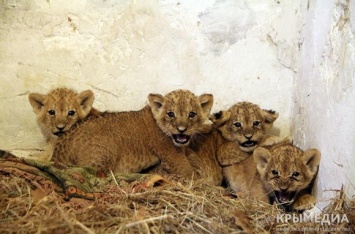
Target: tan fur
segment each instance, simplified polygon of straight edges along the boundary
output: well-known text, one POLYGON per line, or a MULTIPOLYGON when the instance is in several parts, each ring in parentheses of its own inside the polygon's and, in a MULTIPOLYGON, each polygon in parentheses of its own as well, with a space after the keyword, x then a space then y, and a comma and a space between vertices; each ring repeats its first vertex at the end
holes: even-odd
POLYGON ((210 118, 214 124, 216 128, 220 131, 223 137, 228 141, 237 143, 237 144, 241 151, 246 152, 252 152, 256 148, 258 143, 262 140, 265 135, 265 132, 272 127, 274 121, 278 118, 278 114, 274 111, 270 110, 265 110, 261 109, 258 105, 248 102, 241 102, 234 105, 226 111, 222 111, 216 114, 210 118))
POLYGON ((273 146, 270 150, 262 147, 257 148, 252 155, 257 166, 257 170, 266 193, 268 193, 271 199, 290 210, 300 210, 311 209, 315 203, 315 199, 307 190, 315 176, 320 162, 320 152, 315 149, 304 151, 290 144, 281 144, 273 146))
POLYGON ((71 89, 63 88, 58 88, 49 92, 48 94, 30 93, 28 98, 31 105, 32 106, 37 118, 37 122, 48 143, 47 149, 44 154, 40 155, 40 159, 46 160, 51 156, 56 142, 59 136, 70 129, 75 123, 84 119, 88 116, 95 115, 102 113, 92 108, 94 97, 92 90, 86 90, 80 93, 78 93, 71 89))
POLYGON ((71 130, 58 140, 53 156, 53 161, 84 166, 93 166, 107 174, 111 169, 114 173, 121 172, 140 172, 159 163, 160 169, 168 173, 177 174, 188 177, 193 176, 194 170, 185 156, 185 147, 189 145, 196 134, 210 131, 211 127, 204 124, 208 116, 213 103, 213 96, 209 94, 204 94, 198 97, 186 90, 176 90, 164 96, 157 94, 148 95, 149 105, 138 111, 107 113, 100 117, 86 121, 71 130))
MULTIPOLYGON (((217 160, 216 156, 218 144, 220 137, 210 124, 203 125, 204 130, 194 134, 188 147, 185 147, 185 155, 189 164, 191 165, 195 172, 195 178, 203 178, 205 181, 215 185, 221 185, 222 181, 222 170, 217 160)), ((145 172, 154 173, 165 173, 162 165, 158 164, 145 172)), ((206 112, 205 115, 206 117, 210 114, 206 112)))
MULTIPOLYGON (((203 134, 199 134, 190 145, 189 149, 186 153, 190 163, 204 179, 211 182, 216 185, 220 185, 222 182, 222 167, 230 166, 243 160, 252 154, 241 150, 248 149, 245 147, 238 147, 240 146, 238 141, 230 141, 235 135, 242 134, 244 131, 236 131, 230 126, 238 113, 241 116, 247 115, 252 116, 251 114, 254 113, 259 114, 257 119, 263 121, 264 125, 260 130, 263 131, 271 127, 273 121, 277 118, 278 114, 271 111, 262 110, 256 105, 249 103, 240 103, 235 105, 227 111, 222 111, 210 117, 215 127, 213 131, 203 134), (242 108, 250 108, 250 112, 246 111, 241 111, 242 108), (227 139, 223 137, 227 135, 227 139)), ((273 144, 281 139, 278 137, 269 137, 262 140, 263 144, 273 144)), ((245 126, 252 124, 253 120, 249 118, 245 122, 245 126)), ((259 132, 254 135, 252 139, 256 141, 259 140, 259 132)), ((264 136, 264 132, 260 135, 264 136)), ((250 131, 246 128, 243 129, 250 131)), ((239 121, 242 121, 240 117, 239 121)))
POLYGON ((247 102, 241 102, 234 105, 226 111, 222 111, 213 115, 210 118, 219 133, 220 137, 217 153, 217 157, 218 161, 222 167, 223 176, 226 182, 237 194, 242 195, 258 194, 258 198, 267 202, 268 200, 267 196, 264 196, 261 183, 252 178, 251 179, 245 178, 245 174, 252 170, 255 165, 251 156, 253 151, 257 146, 264 145, 272 145, 282 140, 281 138, 273 136, 267 136, 266 131, 272 127, 273 122, 277 119, 278 115, 275 111, 263 110, 257 105, 247 102))
POLYGON ((193 167, 205 181, 215 185, 221 185, 223 177, 222 176, 222 169, 218 162, 217 157, 217 150, 219 145, 222 139, 219 133, 215 130, 208 133, 199 134, 190 145, 186 153, 190 163, 193 167))
MULTIPOLYGON (((204 181, 214 185, 220 186, 222 183, 222 169, 217 160, 217 153, 218 143, 221 139, 220 134, 218 134, 216 130, 212 129, 210 132, 204 133, 199 133, 195 135, 188 147, 185 147, 185 155, 189 164, 191 165, 195 172, 195 178, 200 179, 201 177, 204 181)), ((145 172, 152 173, 162 173, 162 166, 158 164, 145 172)))
POLYGON ((288 208, 299 210, 308 209, 314 205, 314 197, 305 191, 314 177, 319 163, 320 155, 317 150, 311 150, 304 152, 292 145, 291 140, 273 136, 267 136, 266 131, 271 128, 273 123, 278 118, 278 113, 260 109, 257 105, 246 102, 242 102, 232 106, 229 110, 220 112, 210 118, 222 136, 224 140, 218 148, 217 155, 218 161, 222 166, 223 175, 228 185, 240 196, 251 196, 265 202, 270 202, 270 199, 275 201, 275 190, 285 189, 289 192, 296 192, 295 200, 286 201, 288 208), (271 170, 279 170, 280 178, 270 177, 271 170), (255 145, 241 145, 247 141, 247 137, 256 142, 255 145), (291 176, 295 172, 301 173, 296 179, 291 176), (255 124, 255 121, 260 122, 260 124, 255 124))

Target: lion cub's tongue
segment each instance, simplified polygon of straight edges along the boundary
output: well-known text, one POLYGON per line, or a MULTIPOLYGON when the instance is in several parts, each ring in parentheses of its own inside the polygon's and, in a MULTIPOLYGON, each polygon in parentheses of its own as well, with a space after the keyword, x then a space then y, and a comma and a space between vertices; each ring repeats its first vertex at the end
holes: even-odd
POLYGON ((288 197, 289 199, 289 194, 286 192, 280 192, 279 196, 280 200, 280 202, 285 203, 283 202, 288 202, 289 201, 288 197))
POLYGON ((188 141, 188 137, 185 135, 180 134, 182 135, 177 135, 176 140, 180 143, 184 143, 188 141))

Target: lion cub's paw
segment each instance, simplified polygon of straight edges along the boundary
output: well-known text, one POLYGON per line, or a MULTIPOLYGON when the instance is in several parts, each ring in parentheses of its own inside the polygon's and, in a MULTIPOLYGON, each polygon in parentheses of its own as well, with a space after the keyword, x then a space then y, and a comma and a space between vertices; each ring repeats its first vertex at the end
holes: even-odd
POLYGON ((300 211, 312 209, 315 205, 316 201, 314 197, 315 196, 313 196, 309 194, 305 194, 301 196, 294 202, 293 207, 295 210, 300 211))
POLYGON ((263 147, 272 146, 281 143, 287 144, 291 144, 292 142, 292 137, 288 137, 284 138, 276 136, 267 136, 260 142, 259 146, 263 147))

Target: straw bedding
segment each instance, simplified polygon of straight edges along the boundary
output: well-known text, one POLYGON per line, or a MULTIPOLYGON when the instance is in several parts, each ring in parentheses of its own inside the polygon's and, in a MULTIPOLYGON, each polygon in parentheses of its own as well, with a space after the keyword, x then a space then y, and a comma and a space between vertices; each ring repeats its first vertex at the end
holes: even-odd
MULTIPOLYGON (((283 211, 274 206, 263 204, 251 199, 237 199, 227 194, 224 189, 210 186, 199 181, 184 185, 178 182, 170 182, 138 191, 131 190, 129 184, 125 187, 110 186, 106 191, 107 195, 103 198, 95 200, 90 200, 78 198, 72 198, 68 201, 64 200, 61 194, 53 192, 36 201, 31 193, 31 185, 23 179, 9 177, 2 175, 0 179, 0 233, 238 233, 242 232, 249 233, 277 233, 285 227, 289 230, 301 230, 305 227, 325 227, 315 223, 287 224, 277 224, 275 218, 278 213, 282 215, 283 211)), ((332 204, 326 212, 342 214, 346 213, 350 221, 354 223, 355 207, 354 201, 348 201, 339 196, 332 204)), ((351 223, 344 223, 336 225, 345 233, 352 233, 351 223)))
POLYGON ((309 234, 320 230, 326 233, 334 233, 334 229, 339 233, 354 233, 355 211, 355 201, 345 199, 343 192, 339 191, 339 195, 324 212, 330 214, 346 214, 349 222, 334 223, 329 225, 311 222, 294 223, 290 221, 283 223, 278 222, 276 217, 286 213, 274 205, 264 204, 251 198, 247 199, 237 198, 225 188, 212 186, 200 181, 177 181, 173 178, 164 178, 157 176, 144 177, 144 182, 140 178, 136 179, 117 181, 104 187, 100 197, 89 199, 85 197, 66 197, 61 190, 55 189, 46 190, 44 186, 23 177, 14 176, 3 171, 0 175, 0 233, 304 233, 306 226, 309 234))

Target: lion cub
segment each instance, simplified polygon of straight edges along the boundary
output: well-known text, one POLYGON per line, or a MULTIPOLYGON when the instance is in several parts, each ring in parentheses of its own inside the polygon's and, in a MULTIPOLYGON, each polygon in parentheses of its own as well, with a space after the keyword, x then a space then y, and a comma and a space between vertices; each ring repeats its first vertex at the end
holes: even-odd
MULTIPOLYGON (((218 162, 222 167, 223 176, 227 184, 232 190, 238 194, 248 193, 253 194, 255 189, 261 189, 261 184, 251 186, 253 182, 244 178, 246 173, 251 169, 249 168, 255 166, 251 156, 255 148, 259 145, 271 145, 280 141, 281 141, 281 138, 272 136, 267 136, 266 131, 272 127, 274 121, 278 118, 278 114, 274 111, 261 109, 258 105, 248 102, 241 102, 234 105, 226 111, 221 111, 211 116, 210 119, 217 130, 221 139, 218 144, 217 155, 218 162)), ((262 199, 267 202, 267 196, 262 199)))
POLYGON ((265 131, 271 127, 273 122, 279 115, 272 111, 261 110, 258 106, 247 102, 243 102, 235 105, 226 111, 222 111, 211 116, 210 119, 215 127, 213 131, 205 134, 199 134, 189 147, 190 151, 187 152, 187 156, 190 162, 199 172, 204 179, 211 182, 216 185, 221 185, 223 176, 232 188, 234 188, 234 181, 235 173, 233 169, 234 165, 251 155, 257 144, 261 142, 264 144, 272 144, 275 140, 278 141, 277 137, 265 137, 265 131))
POLYGON ((37 122, 48 144, 47 148, 44 153, 40 155, 40 159, 48 160, 52 154, 56 142, 59 136, 60 136, 71 128, 74 124, 90 115, 99 115, 100 112, 92 108, 94 97, 92 90, 86 90, 78 93, 71 89, 65 88, 58 88, 49 92, 48 94, 30 93, 28 98, 31 105, 32 106, 37 118, 37 122))
POLYGON ((208 117, 213 103, 213 97, 210 93, 197 96, 187 90, 177 90, 169 93, 165 96, 158 94, 148 94, 149 105, 138 111, 107 113, 100 117, 86 121, 71 129, 59 139, 54 151, 53 160, 62 163, 94 167, 105 173, 112 171, 116 173, 121 172, 140 172, 159 163, 167 173, 177 174, 188 177, 193 175, 194 171, 185 156, 185 148, 196 134, 210 131, 211 126, 204 124, 208 117))
POLYGON ((282 139, 278 137, 266 135, 266 131, 272 127, 273 123, 278 117, 279 114, 274 111, 262 109, 257 105, 249 102, 239 102, 225 111, 221 111, 209 117, 214 126, 222 137, 223 141, 218 148, 217 157, 220 164, 224 167, 231 166, 240 162, 250 156, 256 147, 262 145, 271 145, 281 141, 282 139))
POLYGON ((271 200, 276 202, 287 210, 289 211, 296 210, 300 211, 313 208, 316 202, 314 197, 306 191, 308 189, 317 172, 320 161, 320 152, 316 149, 310 149, 305 152, 289 143, 281 143, 274 146, 269 150, 262 147, 257 148, 253 153, 253 157, 256 164, 257 174, 255 168, 253 175, 251 171, 247 174, 250 179, 254 176, 254 180, 259 180, 263 184, 264 194, 268 194, 271 200))
POLYGON ((218 147, 217 156, 219 162, 222 166, 223 175, 227 183, 235 193, 241 196, 252 196, 264 202, 270 202, 270 199, 290 208, 299 210, 310 209, 314 204, 314 199, 310 194, 306 194, 304 189, 308 187, 316 172, 319 164, 320 155, 317 150, 311 150, 304 152, 292 145, 291 140, 267 135, 266 131, 271 128, 278 115, 275 111, 261 109, 259 106, 248 102, 241 102, 231 107, 229 110, 220 112, 210 117, 225 141, 218 147), (275 173, 274 177, 267 176, 269 172, 275 173), (277 175, 282 177, 281 181, 277 175))

